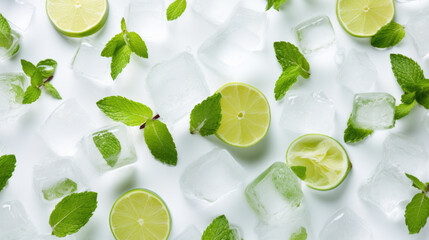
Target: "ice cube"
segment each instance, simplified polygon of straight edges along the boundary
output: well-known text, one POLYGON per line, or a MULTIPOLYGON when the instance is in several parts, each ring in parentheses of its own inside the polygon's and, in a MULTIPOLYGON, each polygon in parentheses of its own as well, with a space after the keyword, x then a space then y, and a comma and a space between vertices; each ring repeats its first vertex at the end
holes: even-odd
POLYGON ((192 225, 188 227, 183 231, 176 237, 175 236, 174 240, 201 240, 202 233, 193 225, 192 225))
POLYGON ((146 81, 157 111, 163 119, 171 123, 175 123, 192 110, 194 106, 209 96, 209 91, 203 74, 195 59, 191 54, 184 52, 170 60, 158 64, 154 66, 148 75, 146 81))
POLYGON ((232 231, 234 236, 233 240, 243 240, 243 236, 241 228, 237 226, 232 224, 231 226, 230 224, 230 228, 232 231))
POLYGON ((427 15, 427 13, 429 9, 425 9, 421 14, 417 14, 411 17, 406 26, 407 33, 411 35, 414 41, 414 43, 419 55, 422 57, 428 57, 429 53, 429 31, 426 30, 429 29, 429 15, 427 15))
POLYGON ((14 201, 5 202, 0 205, 0 239, 5 240, 28 240, 32 239, 36 233, 36 229, 35 228, 29 219, 25 210, 23 206, 19 201, 13 200, 14 201))
POLYGON ((27 81, 27 77, 22 73, 2 73, 0 76, 0 122, 15 119, 20 116, 28 110, 28 106, 23 104, 22 103, 23 98, 25 90, 25 82, 27 81))
POLYGON ((240 0, 219 0, 215 1, 211 0, 196 0, 193 6, 193 10, 204 18, 213 23, 218 24, 225 22, 228 17, 229 17, 240 0))
POLYGON ((166 27, 167 19, 165 15, 166 9, 164 5, 164 1, 144 0, 131 0, 129 5, 128 14, 128 18, 127 25, 129 30, 137 32, 144 40, 153 41, 160 40, 166 37, 166 27))
POLYGON ((187 166, 182 175, 180 181, 181 188, 184 195, 190 198, 197 199, 208 203, 212 203, 232 192, 238 189, 242 184, 245 177, 245 173, 241 166, 236 162, 229 152, 223 149, 214 149, 201 157, 187 166))
POLYGON ((87 152, 89 160, 93 163, 96 168, 102 170, 109 170, 119 168, 136 162, 137 158, 134 144, 128 133, 128 128, 122 124, 113 124, 94 131, 86 136, 85 135, 84 142, 85 148, 87 152))
POLYGON ((71 159, 60 158, 59 160, 49 161, 45 163, 38 165, 33 166, 33 182, 36 193, 40 195, 42 199, 49 201, 56 200, 60 199, 72 193, 82 191, 86 189, 85 182, 81 174, 81 172, 73 163, 71 159))
POLYGON ((18 0, 2 0, 4 1, 0 1, 0 6, 1 12, 6 19, 21 30, 25 32, 31 22, 34 11, 35 13, 35 9, 34 5, 26 1, 18 0))
POLYGON ((405 136, 396 134, 392 134, 386 138, 383 144, 384 160, 393 164, 397 165, 401 170, 405 172, 416 176, 420 178, 423 178, 427 176, 429 167, 428 154, 425 149, 424 146, 405 136))
POLYGON ((349 52, 343 63, 339 67, 338 81, 346 88, 355 93, 366 92, 372 90, 378 78, 377 70, 375 65, 366 53, 358 51, 353 49, 349 51, 349 52))
POLYGON ((361 93, 355 95, 354 98, 353 109, 351 117, 351 121, 354 126, 358 128, 367 129, 387 129, 392 128, 395 124, 394 114, 395 112, 395 104, 396 100, 393 96, 387 93, 361 93))
POLYGON ((244 8, 236 8, 229 19, 220 27, 216 33, 208 38, 201 46, 198 51, 198 56, 200 60, 210 68, 222 74, 224 74, 231 71, 249 57, 252 52, 260 50, 263 48, 265 35, 268 23, 267 17, 265 13, 258 12, 244 8))
POLYGON ((12 57, 19 51, 20 45, 20 35, 16 32, 12 30, 11 34, 11 38, 3 39, 5 40, 0 43, 0 62, 1 62, 12 57))
POLYGON ((260 217, 265 222, 270 223, 283 221, 293 212, 298 208, 303 200, 303 194, 299 180, 297 178, 290 168, 285 163, 277 162, 273 164, 246 187, 245 194, 248 202, 251 207, 260 217))
POLYGON ((88 39, 82 39, 79 47, 74 57, 72 64, 72 68, 75 73, 83 77, 95 80, 105 84, 112 84, 113 82, 109 74, 110 59, 105 57, 100 56, 103 49, 103 46, 95 42, 88 39))
POLYGON ((286 97, 282 114, 280 120, 280 125, 287 130, 299 133, 319 133, 330 134, 334 130, 335 122, 335 107, 332 101, 322 92, 314 92, 310 94, 291 94, 286 97))
POLYGON ((323 49, 330 47, 335 41, 335 33, 330 20, 328 16, 320 16, 308 20, 301 23, 297 25, 295 29, 300 48, 306 54, 312 53, 317 51, 323 49))
POLYGON ((359 188, 359 197, 363 200, 377 207, 391 220, 398 220, 404 217, 405 209, 407 204, 418 191, 412 187, 412 182, 406 177, 405 173, 395 166, 387 162, 381 162, 377 167, 371 177, 359 188))
POLYGON ((77 142, 93 128, 93 124, 89 116, 79 103, 74 99, 70 99, 65 101, 54 110, 42 126, 40 130, 40 134, 47 144, 59 155, 73 155, 77 142))
POLYGON ((348 208, 343 208, 345 209, 341 209, 328 219, 324 227, 320 233, 320 240, 372 240, 372 232, 363 220, 358 215, 348 208))

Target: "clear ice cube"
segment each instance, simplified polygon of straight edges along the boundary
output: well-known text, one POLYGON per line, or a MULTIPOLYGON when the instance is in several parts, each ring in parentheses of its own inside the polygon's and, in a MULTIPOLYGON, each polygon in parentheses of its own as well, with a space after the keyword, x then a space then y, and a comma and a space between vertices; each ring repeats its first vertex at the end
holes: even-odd
POLYGON ((391 128, 395 125, 395 121, 394 117, 396 100, 393 96, 387 93, 362 93, 354 95, 353 109, 351 117, 351 121, 354 126, 358 128, 367 129, 387 129, 391 128))
POLYGON ((266 29, 267 29, 268 21, 266 13, 257 12, 246 8, 236 8, 229 19, 221 26, 215 34, 206 39, 199 49, 198 54, 199 59, 208 67, 220 73, 229 72, 246 60, 252 52, 260 50, 263 48, 266 29))
POLYGON ((21 30, 24 31, 28 28, 29 24, 31 23, 32 17, 35 11, 35 6, 27 1, 17 0, 3 0, 1 1, 0 2, 0 6, 1 12, 6 19, 21 30))
POLYGON ((112 84, 113 82, 110 76, 110 59, 105 57, 100 56, 103 49, 103 46, 92 41, 88 39, 82 39, 79 47, 74 57, 72 64, 72 68, 75 73, 80 76, 98 81, 105 84, 112 84))
POLYGON ((177 236, 173 239, 176 240, 201 240, 202 234, 194 225, 192 225, 188 227, 177 236))
POLYGON ((331 134, 334 129, 335 123, 335 107, 332 101, 322 92, 314 92, 310 94, 293 94, 286 96, 284 103, 283 111, 280 120, 280 125, 285 129, 293 132, 302 133, 318 133, 331 134))
POLYGON ((419 55, 422 57, 428 57, 429 55, 429 31, 426 30, 429 29, 429 15, 427 15, 428 8, 421 13, 411 17, 407 24, 406 23, 406 28, 407 34, 411 35, 414 41, 414 43, 419 55))
POLYGON ((128 18, 127 25, 129 30, 137 32, 144 40, 153 41, 160 40, 166 37, 166 32, 167 20, 165 16, 166 9, 164 5, 164 1, 144 0, 131 0, 129 5, 128 14, 128 18))
POLYGON ((372 232, 370 228, 366 224, 363 219, 351 210, 347 208, 343 208, 345 209, 341 209, 328 219, 323 229, 321 230, 319 239, 322 240, 372 240, 372 232))
POLYGON ((251 207, 260 217, 263 221, 269 223, 286 221, 284 220, 288 218, 288 215, 294 212, 299 207, 303 200, 303 191, 302 193, 300 182, 290 168, 285 163, 277 162, 273 164, 246 187, 245 194, 248 202, 251 207))
POLYGON ((346 88, 355 93, 368 92, 373 89, 378 78, 377 70, 375 65, 369 57, 365 52, 356 51, 355 49, 351 49, 347 55, 344 61, 339 67, 338 81, 346 88))
POLYGON ((128 133, 128 128, 122 124, 113 124, 96 130, 84 137, 84 144, 89 160, 93 163, 96 168, 104 171, 119 168, 136 162, 137 158, 134 144, 128 133))
POLYGON ((227 19, 229 17, 240 0, 215 0, 217 1, 209 0, 196 0, 193 4, 193 10, 204 18, 213 23, 218 24, 225 22, 227 19))
POLYGON ((20 201, 12 200, 14 201, 5 202, 0 205, 0 239, 5 240, 28 240, 33 239, 36 234, 36 230, 34 226, 29 219, 25 210, 23 206, 20 201))
POLYGON ((391 220, 398 220, 404 217, 405 209, 407 204, 418 191, 412 187, 412 182, 406 177, 404 172, 396 166, 386 162, 381 162, 377 167, 372 175, 359 189, 359 197, 363 200, 377 207, 391 220))
POLYGON ((322 49, 330 47, 335 41, 335 33, 330 20, 328 16, 320 16, 308 20, 301 23, 295 27, 295 29, 300 48, 306 54, 312 53, 322 49))
POLYGON ((82 138, 85 135, 93 128, 93 124, 89 116, 79 103, 74 99, 70 99, 65 101, 54 110, 42 126, 40 130, 40 134, 45 141, 50 147, 53 150, 60 155, 73 155, 76 149, 76 145, 82 138))
POLYGON ((12 57, 19 51, 20 47, 20 34, 12 30, 10 38, 4 39, 4 41, 0 42, 0 62, 1 62, 12 57))
POLYGON ((60 158, 62 159, 47 162, 33 167, 33 182, 36 193, 40 195, 42 199, 48 201, 57 200, 62 198, 72 193, 82 191, 86 189, 85 182, 81 174, 81 171, 74 164, 72 160, 68 159, 60 158))
POLYGON ((0 122, 15 119, 22 115, 28 109, 27 105, 22 104, 22 102, 25 90, 25 84, 28 78, 22 73, 2 73, 0 76, 0 122))
POLYGON ((202 156, 197 160, 188 165, 181 176, 180 183, 183 194, 188 197, 193 199, 197 199, 208 203, 212 203, 222 198, 228 194, 238 189, 242 184, 245 177, 245 173, 241 166, 234 159, 229 152, 223 149, 215 149, 202 156))
POLYGON ((184 52, 170 60, 158 64, 153 67, 146 79, 149 91, 155 104, 156 109, 162 118, 171 123, 175 123, 191 111, 195 105, 202 101, 210 94, 203 74, 195 59, 190 53, 184 52))

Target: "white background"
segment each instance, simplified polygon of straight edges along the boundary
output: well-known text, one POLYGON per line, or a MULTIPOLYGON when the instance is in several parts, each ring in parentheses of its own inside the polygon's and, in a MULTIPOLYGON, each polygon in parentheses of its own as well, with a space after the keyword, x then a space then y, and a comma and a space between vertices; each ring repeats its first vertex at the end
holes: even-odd
MULTIPOLYGON (((302 134, 287 132, 280 128, 279 121, 283 102, 275 102, 273 94, 274 84, 281 72, 272 47, 273 42, 281 40, 296 43, 292 28, 303 21, 317 15, 329 15, 336 33, 337 44, 346 49, 355 48, 368 53, 377 66, 379 79, 375 90, 389 92, 399 100, 402 93, 390 69, 389 52, 402 53, 421 62, 410 38, 406 37, 400 45, 384 52, 370 47, 368 39, 356 39, 346 34, 337 21, 334 0, 289 0, 279 12, 272 10, 268 11, 269 25, 264 50, 256 53, 231 76, 221 77, 201 65, 212 93, 226 82, 237 81, 249 83, 262 91, 270 102, 272 113, 271 129, 265 139, 253 147, 241 149, 226 146, 215 137, 204 137, 188 134, 188 116, 175 126, 170 126, 179 154, 178 164, 175 168, 164 165, 154 159, 145 145, 142 132, 136 128, 131 129, 138 155, 138 162, 132 166, 101 175, 88 166, 83 157, 75 159, 84 171, 91 190, 99 193, 98 208, 88 224, 75 236, 79 239, 113 239, 109 227, 108 215, 115 199, 127 190, 138 187, 152 189, 165 200, 172 214, 173 226, 171 236, 175 236, 189 225, 194 223, 201 231, 218 215, 225 214, 231 222, 242 227, 245 239, 256 239, 253 229, 257 223, 257 217, 246 203, 242 188, 210 206, 187 200, 179 190, 179 179, 184 167, 214 147, 227 148, 248 173, 248 183, 275 161, 285 161, 285 152, 291 141, 302 134)), ((188 8, 182 17, 168 24, 168 36, 164 41, 146 42, 149 50, 149 59, 143 59, 133 56, 129 65, 113 86, 105 87, 74 75, 70 67, 71 62, 80 40, 69 38, 57 33, 46 16, 44 0, 34 0, 33 4, 37 7, 29 28, 23 35, 21 49, 17 57, 0 64, 0 72, 21 72, 20 59, 24 58, 34 63, 46 58, 53 58, 59 62, 53 83, 64 99, 75 98, 84 106, 99 127, 112 122, 97 109, 95 102, 105 96, 118 94, 154 107, 145 86, 146 75, 154 64, 170 58, 187 49, 195 53, 202 41, 212 34, 218 27, 205 21, 191 9, 193 1, 188 1, 188 8)), ((422 122, 426 111, 419 105, 409 116, 399 121, 394 129, 375 132, 368 140, 356 145, 344 145, 353 163, 353 169, 345 181, 337 189, 326 192, 319 192, 303 186, 305 201, 311 213, 313 239, 316 239, 327 218, 340 208, 349 207, 365 219, 374 232, 375 239, 409 239, 404 222, 391 222, 378 210, 361 201, 358 197, 358 188, 382 159, 382 142, 389 133, 399 132, 411 137, 428 147, 427 135, 422 122)), ((3 147, 3 153, 16 154, 18 163, 16 170, 7 187, 0 194, 0 202, 17 199, 23 203, 30 217, 40 232, 47 233, 51 230, 47 221, 52 207, 43 203, 32 189, 32 166, 44 159, 48 152, 37 133, 42 123, 61 102, 43 93, 41 97, 19 121, 0 125, 0 143, 3 147)), ((322 90, 334 101, 336 107, 335 132, 331 135, 342 142, 343 132, 352 107, 352 94, 341 87, 336 79, 337 67, 332 56, 316 54, 308 57, 313 75, 307 80, 300 80, 290 91, 307 92, 322 90)), ((103 44, 120 31, 120 20, 127 10, 128 0, 109 0, 110 12, 105 27, 92 38, 103 44)), ((416 0, 415 2, 397 5, 396 21, 404 25, 412 14, 429 5, 428 1, 416 0)), ((265 0, 245 0, 262 11, 265 7, 265 0)), ((429 225, 423 232, 428 233, 429 225)), ((172 1, 165 1, 167 6, 172 1)), ((423 236, 419 239, 429 239, 423 236)))

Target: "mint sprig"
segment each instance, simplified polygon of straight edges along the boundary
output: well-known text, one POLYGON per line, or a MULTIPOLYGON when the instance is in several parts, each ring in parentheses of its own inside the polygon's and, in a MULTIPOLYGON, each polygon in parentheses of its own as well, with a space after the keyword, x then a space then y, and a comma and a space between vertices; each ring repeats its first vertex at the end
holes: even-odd
MULTIPOLYGON (((0 48, 4 48, 7 49, 11 48, 12 45, 14 40, 12 33, 12 30, 8 22, 5 17, 1 14, 0 15, 0 48)), ((18 51, 19 49, 19 45, 17 45, 15 50, 11 53, 11 56, 15 55, 18 51)))
POLYGON ((278 11, 279 11, 280 7, 287 1, 285 0, 267 0, 267 2, 266 11, 267 11, 273 7, 278 11))
POLYGON ((347 143, 356 143, 363 140, 367 137, 373 133, 373 130, 357 128, 358 127, 353 126, 351 119, 351 115, 347 123, 347 127, 345 131, 344 132, 344 141, 347 143))
POLYGON ((282 66, 283 72, 277 81, 275 87, 274 91, 276 100, 280 100, 284 97, 286 93, 290 88, 297 80, 298 76, 301 76, 306 79, 310 77, 310 68, 309 64, 303 55, 296 46, 291 43, 282 41, 282 42, 274 42, 274 48, 276 55, 276 57, 281 66, 282 66))
POLYGON ((371 44, 373 47, 380 48, 385 48, 392 47, 400 43, 405 36, 405 31, 403 26, 397 23, 392 21, 384 26, 378 30, 376 34, 371 38, 371 44))
POLYGON ((171 3, 167 9, 166 16, 167 14, 167 20, 170 21, 174 20, 178 18, 182 15, 185 10, 187 6, 187 4, 186 0, 176 0, 172 3, 171 3))
POLYGON ((235 236, 234 232, 230 227, 230 225, 225 215, 221 215, 212 221, 212 223, 207 227, 202 236, 201 240, 211 240, 215 239, 230 240, 235 240, 235 236))
POLYGON ((426 195, 429 191, 429 184, 425 184, 416 177, 410 174, 405 175, 414 183, 411 185, 421 191, 421 192, 415 195, 407 206, 405 212, 405 222, 408 228, 410 234, 415 234, 419 233, 422 228, 426 225, 427 220, 429 216, 429 197, 426 195))
POLYGON ((195 106, 191 113, 190 118, 190 133, 194 134, 198 132, 200 135, 205 136, 211 135, 216 133, 219 128, 222 117, 221 110, 221 100, 222 96, 219 92, 214 94, 203 101, 199 104, 195 106))
POLYGON ((121 122, 129 126, 140 126, 140 129, 144 129, 144 136, 146 144, 154 157, 163 163, 175 166, 177 163, 177 152, 175 144, 171 135, 166 125, 159 120, 159 115, 153 116, 153 111, 145 105, 120 96, 112 96, 101 99, 97 103, 98 108, 113 120, 121 122))
POLYGON ((107 43, 105 47, 102 51, 101 56, 106 57, 112 57, 111 68, 111 76, 114 81, 117 77, 129 63, 131 55, 131 53, 135 53, 138 56, 144 58, 148 58, 148 51, 145 43, 142 39, 137 33, 128 31, 126 25, 125 20, 126 19, 122 18, 121 23, 121 28, 122 32, 116 35, 107 43))
POLYGON ((16 159, 15 155, 4 155, 0 157, 0 190, 1 192, 6 185, 8 180, 11 178, 16 166, 16 159))
POLYGON ((99 151, 102 155, 103 158, 110 167, 114 167, 116 164, 119 158, 122 149, 120 141, 118 140, 114 134, 106 130, 105 130, 93 134, 93 141, 95 145, 99 151))

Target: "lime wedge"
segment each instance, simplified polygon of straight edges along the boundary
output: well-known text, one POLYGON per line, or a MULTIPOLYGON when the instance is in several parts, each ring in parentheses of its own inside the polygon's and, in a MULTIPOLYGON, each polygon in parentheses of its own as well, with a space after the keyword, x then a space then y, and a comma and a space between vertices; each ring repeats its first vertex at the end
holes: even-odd
POLYGON ((101 29, 106 21, 108 13, 108 5, 107 0, 46 0, 46 6, 47 14, 50 20, 57 30, 63 34, 70 37, 82 37, 90 35, 101 29))
POLYGON ((170 234, 171 226, 171 219, 169 210, 163 200, 157 195, 149 190, 141 189, 134 189, 124 194, 117 199, 112 208, 110 215, 110 226, 112 233, 116 240, 139 240, 143 239, 158 240, 166 240, 170 234))
POLYGON ((352 35, 358 37, 369 37, 374 35, 380 28, 393 20, 395 13, 395 8, 393 0, 337 0, 337 16, 340 23, 347 32, 352 35))
POLYGON ((346 152, 342 145, 332 138, 328 136, 319 134, 307 134, 298 138, 292 142, 287 151, 286 158, 286 162, 289 166, 296 174, 300 178, 306 183, 306 185, 317 190, 329 190, 338 186, 346 177, 351 169, 352 165, 346 152))
POLYGON ((217 92, 221 93, 222 97, 221 102, 222 114, 222 118, 220 126, 216 134, 216 136, 227 144, 238 147, 248 147, 255 144, 265 137, 269 129, 271 117, 269 104, 262 92, 252 86, 242 83, 228 83, 220 88, 217 92))

